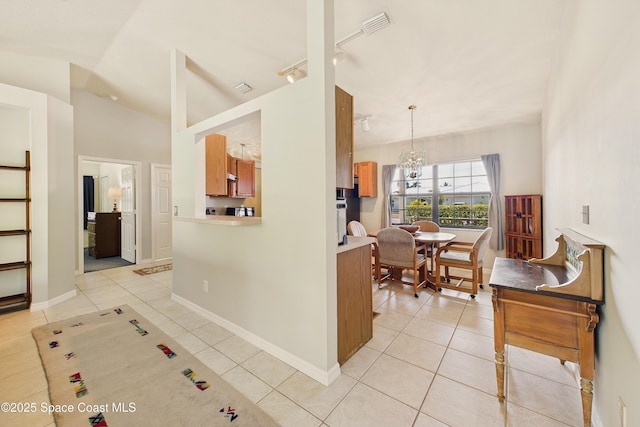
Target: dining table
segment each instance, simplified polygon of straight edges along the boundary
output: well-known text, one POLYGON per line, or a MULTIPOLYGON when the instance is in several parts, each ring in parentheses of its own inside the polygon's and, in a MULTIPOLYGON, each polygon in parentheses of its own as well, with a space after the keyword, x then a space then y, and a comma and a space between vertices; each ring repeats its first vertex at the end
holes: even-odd
MULTIPOLYGON (((446 232, 426 232, 418 231, 414 233, 411 233, 416 243, 427 246, 431 245, 432 253, 435 254, 441 244, 444 244, 454 240, 457 236, 455 234, 446 232)), ((426 282, 427 286, 435 291, 437 291, 435 266, 433 257, 430 263, 428 263, 426 282)), ((394 269, 391 272, 391 276, 395 279, 400 279, 402 276, 402 271, 399 269, 394 269)), ((377 233, 371 233, 370 236, 375 237, 377 233)), ((425 278, 421 275, 420 279, 421 283, 425 278)))
MULTIPOLYGON (((425 232, 417 231, 419 232, 412 233, 417 244, 422 244, 426 246, 430 246, 433 254, 435 254, 441 244, 445 244, 452 241, 456 238, 456 234, 445 232, 425 232)), ((434 259, 432 255, 431 261, 427 270, 427 286, 437 291, 436 280, 436 274, 440 272, 435 271, 434 259)), ((423 280, 422 276, 419 280, 423 280)))

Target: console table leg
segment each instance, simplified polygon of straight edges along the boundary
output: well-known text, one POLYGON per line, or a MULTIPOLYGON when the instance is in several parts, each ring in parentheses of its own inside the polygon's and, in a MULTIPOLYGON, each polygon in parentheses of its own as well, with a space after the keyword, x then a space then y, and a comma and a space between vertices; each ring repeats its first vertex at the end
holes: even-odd
POLYGON ((593 394, 592 392, 593 388, 593 384, 591 379, 586 378, 582 377, 580 381, 581 388, 581 392, 583 415, 583 421, 584 427, 591 427, 591 418, 592 402, 593 394))
POLYGON ((496 352, 495 355, 496 373, 498 393, 497 396, 500 402, 503 402, 505 398, 504 389, 504 365, 505 367, 504 358, 504 353, 500 352, 496 352))

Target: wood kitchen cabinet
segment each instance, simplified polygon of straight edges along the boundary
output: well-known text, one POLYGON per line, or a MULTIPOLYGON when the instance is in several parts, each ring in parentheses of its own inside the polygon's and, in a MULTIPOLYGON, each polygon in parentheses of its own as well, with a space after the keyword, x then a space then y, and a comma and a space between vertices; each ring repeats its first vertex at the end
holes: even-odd
POLYGON ((337 86, 335 87, 336 121, 336 188, 342 188, 353 189, 354 185, 353 172, 353 106, 353 97, 337 86))
POLYGON ((377 197, 378 190, 377 177, 377 162, 368 161, 366 162, 359 162, 354 165, 354 174, 358 179, 358 197, 377 197))
POLYGON ((232 156, 227 153, 227 147, 226 136, 215 134, 206 136, 205 141, 206 183, 206 194, 210 196, 216 196, 236 198, 242 198, 255 197, 255 162, 252 160, 239 159, 232 156), (228 180, 229 173, 237 177, 237 181, 233 182, 228 180))
POLYGON ((227 162, 227 149, 226 136, 217 134, 213 134, 205 136, 206 188, 206 194, 212 196, 227 196, 228 192, 227 177, 228 173, 227 162))
POLYGON ((341 365, 346 361, 373 336, 373 317, 371 275, 371 243, 337 254, 337 288, 338 352, 338 361, 341 365))
POLYGON ((514 258, 527 260, 531 258, 542 258, 542 199, 541 195, 518 195, 516 196, 505 196, 506 218, 506 256, 509 258, 514 258))

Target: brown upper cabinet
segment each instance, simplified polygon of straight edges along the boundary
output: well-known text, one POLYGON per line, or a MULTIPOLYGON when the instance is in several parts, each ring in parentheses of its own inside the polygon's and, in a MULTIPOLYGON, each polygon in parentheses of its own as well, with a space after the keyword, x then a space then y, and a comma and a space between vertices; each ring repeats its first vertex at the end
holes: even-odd
POLYGON ((353 97, 337 86, 335 87, 336 121, 336 188, 354 189, 353 144, 353 97))
POLYGON ((227 149, 226 136, 217 134, 213 134, 205 136, 206 187, 206 194, 212 196, 227 196, 228 192, 227 177, 228 173, 227 164, 227 149))
POLYGON ((206 184, 206 194, 210 196, 215 196, 237 198, 242 198, 255 197, 255 162, 251 160, 245 160, 232 157, 227 152, 226 136, 217 134, 212 134, 205 137, 206 184), (235 182, 227 180, 229 174, 236 175, 237 179, 235 182))
POLYGON ((366 162, 359 162, 354 165, 354 174, 358 179, 358 197, 377 197, 378 190, 377 179, 377 162, 368 161, 366 162))

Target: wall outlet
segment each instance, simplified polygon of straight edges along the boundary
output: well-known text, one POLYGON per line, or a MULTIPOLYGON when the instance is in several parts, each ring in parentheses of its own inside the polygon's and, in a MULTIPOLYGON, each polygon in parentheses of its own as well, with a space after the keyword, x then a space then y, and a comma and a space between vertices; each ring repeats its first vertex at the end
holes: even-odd
POLYGON ((619 426, 622 427, 627 427, 626 416, 626 408, 625 404, 623 400, 619 395, 618 397, 619 418, 619 426))
POLYGON ((582 206, 582 222, 585 224, 589 224, 589 205, 586 205, 582 206))
POLYGON ((203 283, 203 291, 206 293, 208 293, 209 287, 208 281, 206 280, 204 280, 203 283))

